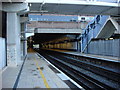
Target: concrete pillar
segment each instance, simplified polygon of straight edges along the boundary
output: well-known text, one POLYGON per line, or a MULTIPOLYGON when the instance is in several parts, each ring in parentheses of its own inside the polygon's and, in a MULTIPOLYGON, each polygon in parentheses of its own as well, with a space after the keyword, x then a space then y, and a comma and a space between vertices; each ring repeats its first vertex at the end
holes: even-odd
POLYGON ((22 37, 21 40, 22 38, 21 45, 21 56, 23 57, 27 55, 27 39, 25 31, 26 31, 27 28, 26 25, 27 27, 26 23, 22 23, 21 26, 21 31, 25 33, 22 33, 22 37))
POLYGON ((21 57, 25 56, 23 54, 23 41, 21 41, 21 57))
POLYGON ((24 40, 22 40, 21 45, 21 51, 22 57, 25 57, 27 54, 27 41, 25 33, 23 34, 24 40))
POLYGON ((77 51, 80 52, 81 52, 81 42, 79 41, 77 41, 77 51))
POLYGON ((81 53, 83 53, 83 36, 81 34, 81 53))
MULTIPOLYGON (((21 33, 21 55, 23 58, 23 33, 21 33)), ((24 30, 24 25, 25 24, 21 23, 21 32, 25 31, 24 30)))
POLYGON ((7 64, 13 66, 14 66, 18 65, 21 60, 20 51, 20 17, 16 14, 18 13, 7 13, 7 64))
MULTIPOLYGON (((27 41, 26 32, 25 34, 24 32, 23 36, 25 40, 23 42, 23 55, 26 56, 27 54, 27 41)), ((27 25, 28 24, 24 23, 24 29, 25 33, 27 30, 27 25)))

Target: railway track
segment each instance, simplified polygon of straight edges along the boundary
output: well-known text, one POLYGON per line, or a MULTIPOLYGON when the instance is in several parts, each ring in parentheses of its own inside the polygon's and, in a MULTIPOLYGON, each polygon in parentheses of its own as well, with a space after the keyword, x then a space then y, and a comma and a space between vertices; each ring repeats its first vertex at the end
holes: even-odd
POLYGON ((60 69, 73 79, 84 88, 86 89, 90 89, 94 90, 99 89, 106 90, 115 89, 119 89, 120 87, 120 73, 119 68, 120 70, 120 63, 115 63, 116 65, 114 66, 113 62, 104 62, 104 61, 100 64, 101 63, 97 63, 97 61, 93 63, 93 60, 91 63, 90 60, 81 60, 80 57, 76 56, 69 55, 65 54, 52 51, 40 50, 42 51, 36 51, 38 52, 43 56, 57 67, 60 69), (106 66, 105 65, 110 63, 110 65, 106 66), (119 66, 115 66, 118 65, 119 65, 119 66))

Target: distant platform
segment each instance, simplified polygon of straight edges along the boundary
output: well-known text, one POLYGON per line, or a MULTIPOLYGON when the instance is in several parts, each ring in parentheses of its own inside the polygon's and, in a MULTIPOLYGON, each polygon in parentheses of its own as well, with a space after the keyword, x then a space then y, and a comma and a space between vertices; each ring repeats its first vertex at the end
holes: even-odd
POLYGON ((120 57, 116 57, 106 56, 99 55, 87 54, 82 53, 78 52, 65 50, 52 49, 48 49, 46 50, 51 50, 65 53, 79 56, 82 56, 94 58, 106 60, 118 62, 120 62, 120 57))

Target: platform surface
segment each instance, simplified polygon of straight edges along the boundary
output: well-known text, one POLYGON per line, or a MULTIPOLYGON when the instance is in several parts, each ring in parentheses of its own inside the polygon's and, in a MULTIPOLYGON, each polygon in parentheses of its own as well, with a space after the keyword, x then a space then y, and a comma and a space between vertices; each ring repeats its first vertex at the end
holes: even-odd
POLYGON ((67 85, 64 81, 64 80, 67 81, 68 79, 61 74, 60 73, 56 73, 50 68, 48 63, 42 58, 38 56, 35 52, 30 52, 32 53, 28 53, 26 60, 24 62, 23 67, 21 70, 22 65, 22 64, 18 66, 14 67, 7 67, 2 73, 2 88, 14 88, 12 87, 21 88, 35 88, 33 89, 40 88, 63 88, 70 89, 69 85, 67 85), (19 75, 19 79, 18 77, 19 75), (20 72, 21 71, 21 74, 20 72))

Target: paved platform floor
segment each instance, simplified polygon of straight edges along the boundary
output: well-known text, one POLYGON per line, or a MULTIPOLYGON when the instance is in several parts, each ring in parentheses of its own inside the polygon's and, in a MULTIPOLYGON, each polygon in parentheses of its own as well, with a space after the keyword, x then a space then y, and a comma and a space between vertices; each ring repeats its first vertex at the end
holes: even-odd
POLYGON ((7 67, 2 73, 2 88, 14 88, 12 87, 17 88, 36 88, 34 89, 39 88, 64 88, 69 89, 70 87, 62 80, 67 80, 67 77, 61 76, 63 75, 59 73, 57 74, 50 68, 48 63, 42 58, 37 55, 36 53, 32 52, 33 53, 28 53, 28 55, 26 59, 23 64, 20 65, 15 67, 7 67))
POLYGON ((18 88, 24 87, 27 88, 69 88, 54 72, 48 67, 48 63, 46 63, 43 59, 39 57, 34 53, 30 53, 28 54, 28 58, 25 62, 23 70, 21 74, 20 80, 18 84, 18 88))
POLYGON ((102 59, 114 61, 120 61, 120 57, 116 57, 108 56, 96 55, 90 54, 86 54, 78 52, 65 50, 51 49, 47 49, 50 50, 66 53, 76 55, 80 55, 84 56, 97 58, 102 59))
POLYGON ((2 88, 13 88, 14 85, 17 78, 18 74, 20 70, 21 65, 15 67, 9 66, 6 68, 5 68, 4 72, 3 70, 1 74, 3 75, 2 76, 2 88))

